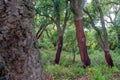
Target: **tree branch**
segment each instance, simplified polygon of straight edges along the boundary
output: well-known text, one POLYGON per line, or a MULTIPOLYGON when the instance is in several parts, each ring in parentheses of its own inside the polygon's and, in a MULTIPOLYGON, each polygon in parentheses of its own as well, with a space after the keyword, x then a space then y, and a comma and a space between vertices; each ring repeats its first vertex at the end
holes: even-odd
POLYGON ((105 5, 112 4, 120 5, 120 3, 115 2, 111 1, 104 4, 107 4, 105 5))
POLYGON ((101 47, 102 48, 104 48, 104 42, 102 38, 99 30, 95 25, 94 21, 92 17, 88 11, 88 10, 83 9, 83 10, 88 16, 91 22, 90 22, 92 27, 93 27, 96 32, 97 32, 99 40, 101 47))
MULTIPOLYGON (((68 20, 70 15, 69 16, 69 12, 67 8, 66 10, 65 16, 64 20, 63 27, 63 33, 64 33, 66 26, 68 20)), ((66 0, 66 9, 68 6, 68 0, 66 0)))

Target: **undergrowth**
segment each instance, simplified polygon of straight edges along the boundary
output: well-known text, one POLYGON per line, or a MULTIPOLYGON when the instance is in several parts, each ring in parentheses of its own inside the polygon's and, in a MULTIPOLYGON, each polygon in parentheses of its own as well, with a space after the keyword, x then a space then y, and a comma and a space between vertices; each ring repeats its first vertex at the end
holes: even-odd
POLYGON ((87 73, 89 76, 89 80, 110 80, 112 76, 112 73, 117 72, 119 72, 120 66, 120 58, 119 54, 114 52, 115 51, 111 51, 111 55, 113 59, 114 63, 115 66, 112 68, 108 68, 105 61, 104 57, 104 53, 103 52, 98 50, 93 52, 92 54, 89 54, 91 61, 91 66, 85 69, 83 68, 82 63, 80 59, 80 55, 78 54, 76 54, 76 58, 74 63, 72 59, 73 57, 73 56, 71 52, 62 51, 59 65, 55 64, 54 65, 55 52, 57 52, 53 49, 41 49, 43 64, 44 62, 44 70, 48 72, 53 76, 54 80, 73 80, 77 77, 81 77, 85 75, 87 73))

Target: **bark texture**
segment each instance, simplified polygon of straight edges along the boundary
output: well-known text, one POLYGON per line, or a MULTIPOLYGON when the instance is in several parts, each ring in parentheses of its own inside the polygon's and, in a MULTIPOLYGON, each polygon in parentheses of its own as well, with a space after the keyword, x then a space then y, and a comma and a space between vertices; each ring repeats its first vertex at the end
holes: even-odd
POLYGON ((82 13, 85 2, 85 0, 70 0, 71 9, 74 15, 74 17, 76 28, 76 35, 78 43, 78 45, 81 57, 81 61, 83 62, 84 66, 85 67, 90 65, 90 61, 89 57, 87 53, 86 40, 83 27, 83 13, 82 13))
POLYGON ((0 54, 2 57, 4 61, 5 69, 8 76, 8 80, 45 80, 42 76, 42 69, 41 65, 42 65, 40 61, 40 54, 38 48, 37 41, 33 30, 33 26, 34 10, 31 0, 0 0, 0 54))

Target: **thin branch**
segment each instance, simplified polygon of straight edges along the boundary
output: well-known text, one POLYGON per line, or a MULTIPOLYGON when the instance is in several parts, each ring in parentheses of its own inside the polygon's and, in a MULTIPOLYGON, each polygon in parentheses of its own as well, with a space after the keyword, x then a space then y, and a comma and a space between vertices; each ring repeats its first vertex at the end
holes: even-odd
POLYGON ((120 3, 116 2, 114 2, 110 1, 110 2, 105 3, 106 5, 111 4, 113 4, 120 5, 120 3))
POLYGON ((102 48, 104 48, 104 42, 101 36, 99 29, 96 27, 93 19, 89 12, 87 10, 83 9, 83 10, 88 16, 90 18, 91 24, 95 31, 97 32, 99 40, 101 47, 102 48))
POLYGON ((107 31, 105 25, 104 19, 104 15, 102 10, 100 6, 99 7, 100 4, 98 0, 95 0, 96 6, 99 12, 100 18, 101 23, 103 32, 104 33, 103 37, 104 35, 104 40, 103 40, 105 45, 103 46, 105 46, 104 49, 109 50, 109 46, 108 37, 107 31))
POLYGON ((107 23, 110 23, 114 25, 114 23, 111 16, 109 15, 106 16, 110 19, 110 22, 109 22, 106 20, 105 20, 107 23))
POLYGON ((47 24, 42 24, 39 29, 37 33, 36 34, 36 38, 39 39, 46 27, 50 24, 52 23, 45 23, 47 24))
POLYGON ((44 30, 46 29, 47 25, 43 27, 40 31, 38 35, 36 36, 38 40, 40 38, 44 30))
MULTIPOLYGON (((112 23, 110 24, 115 25, 114 20, 112 20, 112 18, 109 12, 109 15, 106 16, 110 19, 110 22, 109 22, 106 20, 105 20, 107 23, 112 23)), ((115 20, 120 10, 120 6, 116 12, 115 10, 115 18, 114 18, 115 20)))
MULTIPOLYGON (((63 33, 64 33, 66 26, 68 20, 70 15, 68 9, 66 9, 66 11, 64 20, 63 27, 63 33)), ((66 0, 66 8, 68 7, 68 0, 66 0)))
POLYGON ((36 34, 36 38, 37 38, 42 29, 45 25, 43 24, 41 25, 40 26, 40 27, 36 34))
POLYGON ((110 22, 106 20, 103 20, 106 22, 110 24, 112 24, 111 20, 110 22))
POLYGON ((95 26, 94 21, 92 18, 92 17, 88 11, 84 9, 82 10, 87 14, 90 19, 91 22, 90 22, 92 26, 98 33, 99 35, 100 33, 97 27, 95 26))
POLYGON ((44 15, 40 14, 38 15, 43 16, 50 19, 51 21, 55 23, 55 22, 54 18, 53 18, 48 15, 44 15))

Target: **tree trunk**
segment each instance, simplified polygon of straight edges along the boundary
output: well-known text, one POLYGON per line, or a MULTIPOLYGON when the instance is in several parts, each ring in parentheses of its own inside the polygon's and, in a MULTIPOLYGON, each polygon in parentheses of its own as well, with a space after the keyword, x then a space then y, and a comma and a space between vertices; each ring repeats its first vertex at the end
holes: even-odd
POLYGON ((74 17, 76 28, 76 35, 78 43, 78 45, 81 57, 81 61, 83 62, 84 66, 85 67, 90 65, 90 61, 89 57, 87 53, 86 40, 83 27, 83 13, 82 13, 85 2, 85 0, 70 0, 71 9, 74 15, 74 17))
POLYGON ((81 61, 83 62, 85 67, 90 65, 90 60, 87 54, 86 40, 83 28, 83 20, 82 19, 80 20, 75 20, 76 29, 76 33, 78 44, 81 57, 81 61))
POLYGON ((60 57, 62 49, 63 43, 63 35, 61 36, 59 36, 59 41, 57 50, 55 59, 55 63, 58 64, 59 64, 60 57))
MULTIPOLYGON (((61 19, 60 14, 60 0, 55 1, 53 0, 54 4, 54 8, 56 13, 56 18, 55 23, 56 21, 55 25, 56 23, 57 30, 59 37, 58 46, 56 54, 55 61, 53 61, 57 64, 59 64, 60 58, 61 53, 63 44, 63 40, 64 30, 65 32, 67 22, 69 18, 68 10, 66 10, 64 21, 63 25, 62 26, 61 28, 60 23, 60 17, 61 19)), ((68 1, 66 0, 66 8, 68 8, 68 1)))
POLYGON ((103 12, 100 6, 97 5, 100 5, 98 0, 95 0, 96 4, 97 7, 100 15, 100 19, 102 27, 103 35, 104 46, 103 49, 105 53, 106 63, 107 61, 108 66, 112 66, 111 67, 113 66, 113 61, 109 52, 109 47, 108 36, 107 31, 105 25, 103 12))
POLYGON ((40 61, 40 54, 38 48, 37 42, 33 29, 33 24, 34 12, 32 2, 29 1, 31 0, 1 0, 0 3, 1 7, 0 8, 0 53, 4 61, 5 69, 8 76, 9 80, 45 80, 42 76, 42 69, 41 65, 42 65, 40 61))
MULTIPOLYGON (((107 63, 109 67, 110 65, 113 66, 113 62, 109 52, 109 49, 108 49, 109 47, 105 46, 108 45, 108 43, 105 43, 106 39, 108 40, 107 36, 106 39, 104 38, 103 40, 101 35, 99 29, 95 26, 95 23, 94 23, 92 16, 90 14, 87 10, 84 10, 84 12, 87 14, 91 21, 91 24, 95 31, 95 29, 98 35, 98 40, 99 40, 99 43, 105 54, 105 58, 107 63)), ((107 35, 107 32, 105 27, 104 37, 105 37, 105 33, 107 35)), ((105 25, 103 24, 103 25, 105 25)), ((103 23, 104 23, 104 22, 103 23)))
POLYGON ((106 62, 107 62, 108 66, 112 67, 113 66, 113 62, 111 57, 109 51, 104 50, 106 62))
POLYGON ((74 47, 72 51, 73 57, 72 61, 75 62, 76 57, 75 54, 75 50, 74 47))

